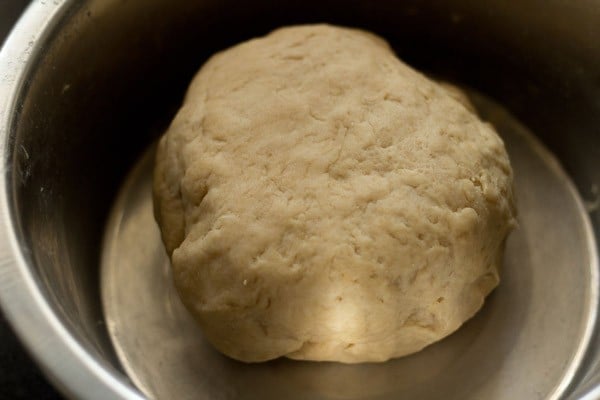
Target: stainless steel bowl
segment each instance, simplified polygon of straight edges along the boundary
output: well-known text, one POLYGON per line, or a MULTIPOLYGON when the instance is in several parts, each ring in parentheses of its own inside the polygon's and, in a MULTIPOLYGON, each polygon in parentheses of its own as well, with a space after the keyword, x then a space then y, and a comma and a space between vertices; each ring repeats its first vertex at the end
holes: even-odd
MULTIPOLYGON (((0 156, 4 172, 0 178, 0 302, 16 331, 53 382, 68 396, 89 399, 135 399, 144 397, 124 371, 112 345, 102 306, 99 271, 105 225, 118 190, 134 163, 163 130, 179 105, 186 86, 196 69, 214 51, 285 24, 321 21, 368 28, 389 39, 404 60, 433 74, 466 85, 494 98, 530 129, 559 160, 587 207, 580 220, 590 222, 597 238, 600 234, 600 1, 486 1, 346 1, 336 0, 273 2, 262 0, 241 3, 230 0, 96 0, 41 0, 33 3, 10 36, 0 54, 0 156)), ((590 302, 581 312, 587 316, 576 364, 560 395, 565 398, 600 399, 600 359, 597 333, 589 335, 595 323, 597 276, 596 241, 586 254, 572 253, 573 259, 587 259, 590 284, 580 291, 555 292, 560 304, 575 304, 582 292, 590 302)), ((260 393, 269 393, 268 378, 286 379, 285 367, 265 372, 260 393)), ((569 221, 556 212, 554 226, 557 232, 569 229, 569 221)), ((241 393, 225 391, 211 395, 227 399, 241 393)), ((242 368, 227 370, 224 386, 232 374, 245 374, 242 368)), ((327 375, 339 378, 335 369, 328 368, 327 375)), ((340 398, 339 393, 327 393, 323 397, 340 398)), ((303 395, 314 398, 314 387, 303 395)), ((368 389, 356 396, 370 397, 368 389)), ((247 386, 251 390, 252 379, 245 378, 247 386)), ((554 334, 539 327, 542 335, 554 334)), ((593 238, 591 231, 581 238, 593 238)), ((550 199, 537 199, 542 205, 550 199)))

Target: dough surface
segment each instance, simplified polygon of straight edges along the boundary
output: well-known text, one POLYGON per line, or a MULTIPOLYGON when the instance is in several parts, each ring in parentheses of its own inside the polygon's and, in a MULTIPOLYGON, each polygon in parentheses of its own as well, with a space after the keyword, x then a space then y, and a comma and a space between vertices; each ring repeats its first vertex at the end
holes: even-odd
POLYGON ((254 363, 283 356, 298 359, 350 362, 380 361, 413 353, 455 331, 481 307, 485 297, 497 285, 505 238, 515 224, 511 168, 503 143, 490 125, 479 120, 462 92, 439 85, 401 62, 383 39, 367 32, 324 25, 281 28, 264 37, 247 41, 213 56, 194 77, 180 111, 159 143, 154 176, 155 213, 173 269, 174 282, 184 304, 199 322, 208 340, 220 351, 233 358, 254 363))

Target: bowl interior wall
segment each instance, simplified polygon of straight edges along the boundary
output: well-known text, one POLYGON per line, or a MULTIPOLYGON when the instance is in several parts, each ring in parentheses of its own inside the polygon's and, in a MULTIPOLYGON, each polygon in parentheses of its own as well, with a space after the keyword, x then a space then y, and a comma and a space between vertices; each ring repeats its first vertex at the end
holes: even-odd
MULTIPOLYGON (((108 363, 119 369, 105 329, 99 294, 99 257, 105 220, 119 185, 136 158, 165 129, 180 104, 187 85, 196 70, 213 52, 283 25, 297 23, 326 22, 370 29, 388 39, 402 59, 424 71, 474 88, 497 99, 528 125, 560 160, 584 198, 593 202, 600 176, 600 44, 600 8, 591 1, 565 2, 554 0, 541 4, 536 1, 507 2, 499 1, 347 1, 335 0, 272 2, 265 0, 249 2, 226 1, 93 0, 80 2, 68 1, 62 19, 48 35, 27 75, 12 133, 12 190, 20 234, 39 281, 53 307, 80 342, 108 363)), ((598 211, 591 215, 597 234, 600 222, 598 211)))

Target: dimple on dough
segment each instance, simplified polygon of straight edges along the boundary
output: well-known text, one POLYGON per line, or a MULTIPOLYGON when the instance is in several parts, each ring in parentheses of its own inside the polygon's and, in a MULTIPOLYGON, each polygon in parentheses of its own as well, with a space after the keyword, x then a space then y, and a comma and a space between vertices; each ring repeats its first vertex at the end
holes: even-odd
POLYGON ((200 324, 207 339, 225 355, 251 363, 284 356, 296 359, 337 361, 351 363, 384 360, 413 353, 450 334, 482 306, 485 296, 497 285, 505 238, 515 223, 511 167, 502 141, 490 125, 479 120, 462 91, 435 83, 399 60, 384 40, 364 31, 321 25, 281 28, 262 38, 247 41, 213 56, 194 77, 180 111, 159 143, 154 178, 155 213, 172 265, 175 285, 184 304, 200 324))

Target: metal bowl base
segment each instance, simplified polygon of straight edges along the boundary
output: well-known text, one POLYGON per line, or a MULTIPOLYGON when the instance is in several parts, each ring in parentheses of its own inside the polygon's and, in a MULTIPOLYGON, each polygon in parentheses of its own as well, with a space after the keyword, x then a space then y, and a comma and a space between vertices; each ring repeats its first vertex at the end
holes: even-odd
POLYGON ((150 149, 137 164, 122 187, 106 228, 101 267, 101 288, 107 326, 122 365, 139 388, 151 398, 163 399, 364 399, 406 398, 411 399, 557 399, 567 393, 588 346, 596 317, 597 287, 595 242, 588 216, 572 183, 557 161, 523 125, 492 100, 471 92, 471 96, 481 116, 494 124, 505 141, 514 168, 520 227, 508 239, 501 284, 488 299, 483 309, 454 334, 414 355, 379 364, 345 365, 333 363, 300 362, 282 359, 260 364, 242 364, 217 353, 205 340, 200 329, 182 306, 172 284, 169 265, 152 212, 151 184, 154 150, 150 149))

